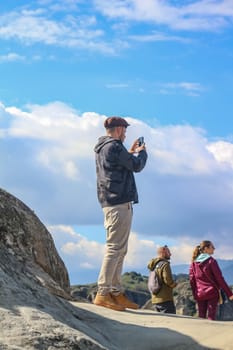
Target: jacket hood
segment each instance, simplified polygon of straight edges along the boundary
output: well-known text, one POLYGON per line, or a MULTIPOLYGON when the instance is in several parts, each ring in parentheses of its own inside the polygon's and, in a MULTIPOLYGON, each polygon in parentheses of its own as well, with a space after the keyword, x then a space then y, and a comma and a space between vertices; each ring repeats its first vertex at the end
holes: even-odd
POLYGON ((119 141, 120 143, 120 140, 117 140, 109 136, 101 136, 98 140, 98 141, 94 149, 95 152, 98 153, 99 153, 103 146, 104 146, 109 143, 116 141, 119 141))
POLYGON ((206 253, 201 253, 195 260, 195 262, 197 262, 201 263, 205 261, 211 257, 212 256, 206 253))
POLYGON ((170 261, 164 258, 156 257, 158 258, 154 258, 148 263, 147 267, 149 270, 153 270, 156 264, 160 261, 164 261, 168 262, 170 261))

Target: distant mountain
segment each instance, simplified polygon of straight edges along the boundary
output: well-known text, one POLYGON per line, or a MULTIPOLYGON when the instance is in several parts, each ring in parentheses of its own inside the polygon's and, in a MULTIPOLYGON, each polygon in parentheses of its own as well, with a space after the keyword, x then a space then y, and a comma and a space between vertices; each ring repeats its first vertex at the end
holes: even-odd
MULTIPOLYGON (((222 271, 222 273, 225 279, 228 284, 233 285, 233 260, 217 259, 217 261, 222 271)), ((185 273, 183 274, 188 274, 189 270, 189 264, 182 264, 178 265, 172 265, 172 270, 173 274, 180 274, 185 273)))
POLYGON ((189 270, 189 264, 183 264, 175 265, 171 263, 172 273, 176 275, 179 274, 188 274, 189 270))

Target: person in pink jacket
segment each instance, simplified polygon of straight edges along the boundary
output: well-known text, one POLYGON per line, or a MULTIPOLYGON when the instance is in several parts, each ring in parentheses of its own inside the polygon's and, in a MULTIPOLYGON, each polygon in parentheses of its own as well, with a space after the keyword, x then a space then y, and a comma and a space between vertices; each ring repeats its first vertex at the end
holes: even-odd
POLYGON ((193 252, 192 262, 190 266, 189 273, 190 283, 192 290, 193 296, 197 303, 199 317, 203 318, 207 318, 211 320, 215 320, 218 302, 219 302, 219 293, 221 289, 226 293, 227 297, 231 300, 233 300, 233 294, 231 290, 227 284, 224 278, 217 262, 212 256, 214 252, 215 248, 212 242, 207 240, 205 240, 200 243, 200 245, 196 246, 193 252))

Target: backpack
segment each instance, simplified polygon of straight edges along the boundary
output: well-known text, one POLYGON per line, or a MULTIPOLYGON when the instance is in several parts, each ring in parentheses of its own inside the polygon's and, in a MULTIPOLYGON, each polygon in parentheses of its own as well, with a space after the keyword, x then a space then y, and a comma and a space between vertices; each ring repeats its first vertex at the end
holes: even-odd
POLYGON ((162 286, 162 282, 160 278, 158 273, 158 269, 161 269, 166 263, 166 261, 160 260, 155 266, 153 270, 150 271, 148 279, 148 289, 150 292, 152 294, 157 295, 160 290, 162 286))

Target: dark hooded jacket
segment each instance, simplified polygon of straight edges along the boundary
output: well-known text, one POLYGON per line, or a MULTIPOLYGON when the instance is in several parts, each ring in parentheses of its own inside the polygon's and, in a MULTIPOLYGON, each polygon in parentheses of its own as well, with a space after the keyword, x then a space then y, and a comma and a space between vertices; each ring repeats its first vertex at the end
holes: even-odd
POLYGON ((97 190, 98 199, 102 207, 112 206, 129 202, 138 203, 138 195, 133 172, 140 172, 145 166, 147 158, 147 154, 145 150, 140 151, 137 156, 129 153, 120 140, 115 139, 109 136, 101 136, 94 150, 96 155, 97 190))
POLYGON ((222 289, 226 294, 229 298, 232 294, 231 290, 223 278, 222 273, 219 267, 217 262, 214 258, 207 254, 204 253, 199 255, 195 261, 191 264, 189 272, 190 282, 193 294, 195 300, 207 300, 217 298, 219 294, 219 290, 222 289))

